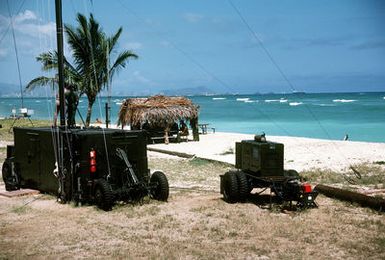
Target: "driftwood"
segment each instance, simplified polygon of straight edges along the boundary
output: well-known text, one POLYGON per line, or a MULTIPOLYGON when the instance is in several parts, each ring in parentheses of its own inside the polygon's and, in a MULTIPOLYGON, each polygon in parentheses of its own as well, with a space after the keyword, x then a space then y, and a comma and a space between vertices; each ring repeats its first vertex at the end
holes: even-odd
POLYGON ((317 191, 325 195, 326 196, 336 198, 338 199, 360 204, 362 206, 371 208, 380 211, 385 211, 385 199, 378 197, 374 197, 368 196, 363 194, 342 189, 320 184, 315 187, 317 191))

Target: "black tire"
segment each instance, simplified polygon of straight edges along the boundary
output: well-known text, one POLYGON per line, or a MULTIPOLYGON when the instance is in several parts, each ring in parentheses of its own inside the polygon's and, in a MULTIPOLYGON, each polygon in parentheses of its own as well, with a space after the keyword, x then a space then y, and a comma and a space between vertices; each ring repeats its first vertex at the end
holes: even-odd
POLYGON ((284 191, 283 187, 281 183, 277 184, 279 183, 274 183, 272 187, 271 186, 271 191, 274 192, 279 199, 284 199, 284 191))
POLYGON ((12 171, 12 165, 11 160, 7 159, 6 159, 3 164, 2 169, 2 174, 3 180, 5 184, 5 188, 7 191, 11 191, 20 189, 19 179, 17 174, 12 171))
POLYGON ((106 180, 102 179, 98 179, 95 184, 94 195, 95 202, 98 207, 103 210, 107 211, 111 209, 113 205, 114 199, 114 198, 111 186, 106 180))
POLYGON ((291 170, 286 170, 284 171, 284 175, 287 177, 296 178, 300 178, 299 174, 296 170, 290 169, 291 170))
POLYGON ((151 175, 150 182, 151 183, 156 186, 151 190, 151 197, 154 199, 161 201, 167 201, 167 200, 169 196, 169 186, 168 181, 166 176, 163 172, 159 171, 156 171, 151 175))
POLYGON ((236 174, 237 179, 238 183, 239 200, 242 201, 244 201, 247 197, 250 192, 249 184, 245 173, 241 171, 238 171, 236 174))
POLYGON ((227 171, 223 177, 223 190, 224 200, 228 202, 229 203, 234 203, 238 201, 239 197, 239 187, 236 172, 230 171, 228 173, 227 171))

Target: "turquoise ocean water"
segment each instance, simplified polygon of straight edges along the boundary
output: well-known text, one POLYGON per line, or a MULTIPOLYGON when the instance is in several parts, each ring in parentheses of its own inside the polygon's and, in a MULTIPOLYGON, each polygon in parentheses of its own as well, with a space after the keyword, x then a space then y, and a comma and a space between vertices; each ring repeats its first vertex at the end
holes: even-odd
MULTIPOLYGON (((385 142, 385 92, 383 93, 338 93, 304 94, 300 93, 292 94, 232 95, 198 96, 189 97, 200 106, 199 123, 208 123, 218 131, 254 134, 264 132, 268 135, 279 135, 341 140, 347 133, 350 140, 358 141, 385 142)), ((53 117, 55 99, 51 98, 24 98, 24 106, 35 111, 31 118, 40 119, 49 119, 53 117)), ((20 98, 0 98, 0 117, 7 117, 11 114, 12 108, 20 108, 20 98)), ((107 99, 102 97, 95 102, 93 113, 93 121, 97 118, 104 120, 104 104, 107 99)), ((111 112, 112 122, 116 123, 120 104, 127 97, 112 97, 111 112)), ((85 118, 87 101, 84 97, 79 105, 79 109, 85 118)))

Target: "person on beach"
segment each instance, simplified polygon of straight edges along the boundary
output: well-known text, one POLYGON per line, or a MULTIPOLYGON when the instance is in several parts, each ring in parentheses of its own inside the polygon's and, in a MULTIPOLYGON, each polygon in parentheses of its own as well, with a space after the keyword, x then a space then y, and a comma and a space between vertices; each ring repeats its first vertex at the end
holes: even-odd
POLYGON ((188 128, 184 121, 185 120, 180 120, 180 130, 181 136, 188 136, 189 134, 188 128))

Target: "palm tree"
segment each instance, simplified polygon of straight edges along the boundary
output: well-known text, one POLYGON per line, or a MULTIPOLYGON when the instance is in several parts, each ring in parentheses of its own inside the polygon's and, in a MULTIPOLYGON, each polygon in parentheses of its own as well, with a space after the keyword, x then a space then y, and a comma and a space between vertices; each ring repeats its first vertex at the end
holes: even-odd
MULTIPOLYGON (((67 109, 68 114, 67 119, 67 126, 75 126, 75 115, 77 108, 79 99, 82 93, 80 92, 81 86, 81 78, 78 72, 74 68, 67 60, 64 56, 64 70, 65 80, 64 85, 66 89, 70 91, 73 95, 66 95, 72 99, 70 104, 71 108, 69 106, 67 109)), ((46 52, 39 55, 36 59, 42 63, 42 70, 45 71, 57 70, 58 64, 58 60, 57 53, 46 52)), ((56 73, 54 77, 41 76, 34 79, 29 82, 26 87, 26 91, 30 91, 39 86, 52 86, 54 89, 58 84, 58 76, 56 73)), ((54 125, 56 125, 57 115, 58 111, 55 111, 55 116, 54 125)))
MULTIPOLYGON (((71 86, 77 90, 81 89, 80 88, 80 80, 81 78, 79 73, 75 69, 67 60, 64 56, 64 64, 65 86, 71 86)), ((57 70, 58 64, 57 52, 51 53, 53 52, 46 52, 39 55, 36 59, 37 61, 41 62, 42 66, 42 70, 45 71, 57 70)), ((58 75, 57 74, 53 77, 40 76, 34 79, 29 82, 26 87, 26 91, 30 91, 39 86, 50 86, 48 85, 55 86, 58 82, 58 75)))
MULTIPOLYGON (((74 90, 77 96, 77 101, 83 93, 87 96, 88 104, 86 122, 86 126, 89 126, 91 118, 92 108, 97 96, 101 90, 111 83, 113 77, 120 69, 125 67, 129 59, 135 59, 139 57, 134 53, 126 50, 119 53, 112 63, 109 56, 116 53, 117 43, 123 29, 120 27, 115 34, 109 37, 103 32, 98 23, 91 14, 89 20, 83 15, 78 13, 77 18, 78 25, 76 28, 70 25, 65 25, 66 34, 68 39, 68 43, 72 51, 73 65, 64 57, 64 66, 65 86, 74 90)), ((57 54, 50 52, 40 54, 37 58, 37 61, 41 62, 43 71, 49 71, 58 67, 57 54)), ((57 74, 55 77, 51 77, 41 76, 34 79, 27 85, 26 89, 31 90, 37 86, 57 85, 58 79, 57 74)))
POLYGON ((68 40, 68 43, 71 48, 76 71, 81 75, 82 81, 81 88, 81 92, 86 94, 88 100, 88 104, 86 122, 87 127, 90 124, 92 108, 97 96, 101 90, 111 83, 113 75, 121 69, 125 67, 129 59, 138 58, 136 54, 130 51, 124 51, 118 54, 116 59, 111 63, 110 56, 116 52, 117 42, 122 32, 122 27, 119 28, 116 33, 109 37, 104 33, 99 24, 94 18, 91 13, 89 20, 83 15, 78 13, 77 17, 78 27, 74 27, 70 25, 65 25, 65 29, 68 40))

